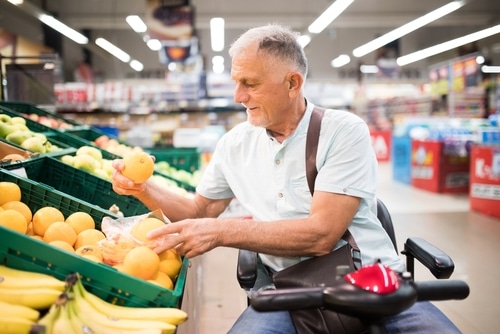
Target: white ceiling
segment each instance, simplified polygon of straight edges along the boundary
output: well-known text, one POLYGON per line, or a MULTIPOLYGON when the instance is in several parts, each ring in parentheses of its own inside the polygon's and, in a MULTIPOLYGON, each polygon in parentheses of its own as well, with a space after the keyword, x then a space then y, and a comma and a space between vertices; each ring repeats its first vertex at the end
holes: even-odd
MULTIPOLYGON (((352 49, 374 38, 449 2, 445 0, 357 0, 322 33, 315 37, 306 49, 311 65, 312 72, 333 75, 327 65, 314 69, 321 63, 327 63, 341 53, 351 53, 352 49)), ((301 32, 306 32, 308 26, 332 1, 318 0, 191 0, 190 4, 195 8, 195 30, 200 39, 202 53, 208 57, 213 55, 209 47, 209 20, 216 15, 226 19, 226 46, 243 31, 254 26, 274 22, 286 24, 301 32)), ((92 36, 103 35, 131 54, 134 58, 141 59, 147 66, 158 67, 156 55, 152 55, 142 42, 137 34, 132 31, 124 19, 129 14, 145 15, 146 0, 29 0, 33 4, 57 15, 59 19, 76 29, 91 29, 92 36)), ((457 11, 401 39, 401 49, 402 55, 452 38, 458 37, 500 23, 500 0, 468 0, 466 5, 457 11)), ((491 53, 495 44, 500 48, 500 34, 489 39, 481 47, 491 53)), ((2 7, 11 6, 6 0, 0 0, 0 27, 2 27, 2 7)), ((374 55, 367 55, 362 61, 370 63, 374 55)), ((437 58, 430 62, 441 60, 437 58)))

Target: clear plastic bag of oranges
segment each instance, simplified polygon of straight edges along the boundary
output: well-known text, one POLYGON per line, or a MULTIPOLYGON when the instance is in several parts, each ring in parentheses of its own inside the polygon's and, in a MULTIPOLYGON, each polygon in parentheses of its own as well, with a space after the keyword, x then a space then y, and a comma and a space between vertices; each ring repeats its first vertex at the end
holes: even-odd
POLYGON ((104 217, 101 224, 101 230, 106 235, 106 239, 101 240, 99 244, 104 262, 113 266, 122 263, 125 256, 130 250, 138 246, 147 246, 152 248, 155 246, 155 242, 147 238, 146 234, 151 230, 171 222, 163 213, 160 209, 155 211, 142 215, 113 219, 109 217, 104 217))

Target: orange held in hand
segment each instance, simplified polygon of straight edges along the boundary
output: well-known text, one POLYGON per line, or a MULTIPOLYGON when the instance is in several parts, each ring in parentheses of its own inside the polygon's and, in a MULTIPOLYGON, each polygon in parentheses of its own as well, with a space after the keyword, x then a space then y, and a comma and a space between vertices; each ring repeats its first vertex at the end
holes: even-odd
POLYGON ((148 178, 152 176, 154 169, 154 162, 152 158, 148 153, 141 151, 135 151, 125 155, 123 159, 124 167, 122 173, 123 175, 136 183, 141 183, 145 182, 148 178))

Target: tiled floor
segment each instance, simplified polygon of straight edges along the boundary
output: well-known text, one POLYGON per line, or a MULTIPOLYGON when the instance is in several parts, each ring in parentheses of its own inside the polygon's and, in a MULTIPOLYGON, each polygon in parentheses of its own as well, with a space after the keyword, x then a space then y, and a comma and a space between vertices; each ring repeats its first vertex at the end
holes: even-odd
MULTIPOLYGON (((455 271, 452 278, 466 280, 471 287, 470 297, 462 301, 444 301, 436 303, 459 327, 466 334, 480 334, 498 333, 500 328, 500 267, 495 262, 500 253, 500 220, 469 211, 469 200, 467 195, 442 195, 420 190, 405 184, 393 181, 390 163, 381 163, 378 195, 386 204, 392 214, 400 250, 407 236, 421 236, 451 255, 455 263, 455 271)), ((220 248, 206 254, 197 261, 202 263, 196 275, 200 281, 199 289, 196 294, 197 307, 188 307, 197 313, 192 315, 191 321, 197 321, 196 326, 191 326, 190 334, 213 334, 226 333, 236 318, 245 307, 247 298, 237 284, 235 270, 237 250, 220 248)), ((423 268, 416 265, 416 280, 432 279, 431 275, 423 268)))

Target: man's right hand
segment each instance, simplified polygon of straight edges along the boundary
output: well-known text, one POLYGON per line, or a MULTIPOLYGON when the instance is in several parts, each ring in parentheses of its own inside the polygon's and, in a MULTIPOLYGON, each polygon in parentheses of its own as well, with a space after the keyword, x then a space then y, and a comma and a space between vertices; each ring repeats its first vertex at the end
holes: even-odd
POLYGON ((113 189, 117 194, 122 195, 128 195, 135 196, 145 191, 146 185, 145 183, 135 183, 131 180, 123 175, 122 171, 124 168, 123 159, 116 159, 111 163, 114 169, 112 174, 112 178, 111 180, 113 189))

